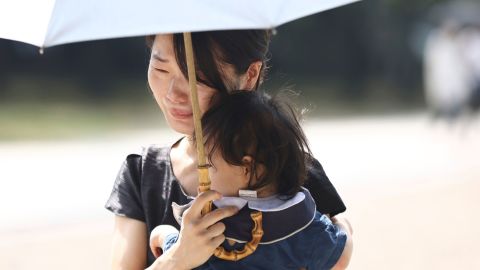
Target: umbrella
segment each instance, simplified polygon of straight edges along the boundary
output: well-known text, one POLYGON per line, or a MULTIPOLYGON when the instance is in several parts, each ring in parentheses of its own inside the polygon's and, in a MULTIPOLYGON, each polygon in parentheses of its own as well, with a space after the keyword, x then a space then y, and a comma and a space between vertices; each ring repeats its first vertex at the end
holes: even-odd
MULTIPOLYGON (((201 31, 245 29, 269 29, 299 18, 360 0, 278 0, 274 1, 264 0, 248 0, 244 1, 230 0, 179 0, 175 1, 143 0, 134 1, 126 0, 16 0, 2 5, 0 11, 0 38, 10 39, 28 43, 38 46, 43 54, 43 48, 67 43, 112 38, 140 36, 162 33, 184 33, 185 47, 197 146, 199 178, 199 192, 210 190, 210 182, 206 162, 196 86, 193 49, 190 32, 201 31)), ((244 250, 228 252, 219 247, 214 254, 219 257, 230 260, 237 260, 249 255, 255 250, 263 234, 261 223, 261 212, 252 214, 252 219, 255 224, 251 241, 245 245, 244 250)), ((208 213, 211 209, 211 202, 204 207, 203 213, 208 213)))
POLYGON ((161 33, 175 33, 218 30, 249 29, 266 29, 275 27, 292 20, 357 1, 357 0, 254 0, 239 1, 235 0, 179 0, 175 1, 145 0, 134 1, 126 0, 17 0, 0 3, 0 38, 12 39, 32 44, 41 47, 47 47, 74 42, 111 38, 140 36, 161 33))

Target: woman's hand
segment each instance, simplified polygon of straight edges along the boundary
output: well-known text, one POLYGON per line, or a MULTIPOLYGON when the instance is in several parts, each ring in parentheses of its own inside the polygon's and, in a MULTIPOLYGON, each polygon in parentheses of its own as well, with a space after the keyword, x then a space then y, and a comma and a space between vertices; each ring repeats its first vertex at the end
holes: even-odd
POLYGON ((176 265, 175 269, 191 269, 200 265, 206 262, 214 252, 217 247, 226 239, 223 233, 225 229, 225 225, 219 221, 225 218, 233 215, 237 213, 238 209, 234 207, 227 207, 215 210, 203 216, 201 214, 203 206, 210 201, 222 198, 221 194, 215 191, 210 190, 199 195, 194 201, 189 209, 184 212, 182 220, 181 228, 178 240, 166 253, 159 257, 156 262, 167 261, 172 265, 176 265))

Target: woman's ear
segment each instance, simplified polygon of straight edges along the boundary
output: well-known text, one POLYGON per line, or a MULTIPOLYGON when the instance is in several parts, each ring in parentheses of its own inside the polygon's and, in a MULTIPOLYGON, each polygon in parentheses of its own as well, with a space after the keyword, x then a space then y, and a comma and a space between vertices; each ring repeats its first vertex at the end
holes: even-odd
POLYGON ((251 63, 249 67, 244 75, 243 81, 240 89, 245 90, 254 90, 260 75, 263 63, 260 61, 256 61, 252 63, 251 63))

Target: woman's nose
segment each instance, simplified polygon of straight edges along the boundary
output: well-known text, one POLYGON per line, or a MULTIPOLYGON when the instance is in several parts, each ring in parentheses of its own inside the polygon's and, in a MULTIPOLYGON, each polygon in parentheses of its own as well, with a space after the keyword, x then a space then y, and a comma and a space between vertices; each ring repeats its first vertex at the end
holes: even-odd
POLYGON ((171 103, 178 104, 188 102, 189 86, 187 80, 184 78, 174 77, 170 82, 168 87, 167 98, 171 103))

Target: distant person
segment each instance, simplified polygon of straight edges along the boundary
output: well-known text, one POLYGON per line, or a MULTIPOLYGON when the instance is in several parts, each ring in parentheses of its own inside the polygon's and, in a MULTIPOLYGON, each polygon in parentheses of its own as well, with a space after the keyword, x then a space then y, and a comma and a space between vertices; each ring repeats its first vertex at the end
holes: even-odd
POLYGON ((466 28, 462 31, 463 43, 463 54, 465 58, 466 63, 468 67, 471 71, 473 78, 472 85, 472 89, 468 99, 468 104, 469 108, 474 112, 478 111, 480 108, 480 26, 471 26, 466 28))
MULTIPOLYGON (((311 159, 307 141, 292 107, 277 98, 272 98, 261 92, 236 91, 225 96, 202 117, 206 150, 210 166, 209 171, 213 189, 221 193, 224 197, 212 203, 217 207, 235 204, 240 210, 238 214, 223 221, 226 227, 225 236, 228 241, 223 242, 222 249, 214 253, 226 255, 233 260, 226 260, 213 256, 205 263, 194 269, 203 270, 284 269, 345 269, 350 259, 352 250, 351 229, 347 219, 333 219, 333 223, 327 215, 316 210, 314 201, 309 192, 302 187, 307 174, 307 164, 311 159), (231 252, 255 249, 247 243, 253 239, 252 230, 255 226, 251 218, 252 214, 259 215, 263 233, 255 240, 260 242, 253 253, 245 257, 231 252)), ((168 250, 182 237, 183 242, 196 241, 187 234, 169 225, 161 225, 152 232, 150 242, 152 252, 161 255, 155 247, 163 246, 163 256, 168 256, 168 250)), ((201 208, 196 205, 184 212, 189 205, 181 206, 175 204, 172 206, 178 210, 176 217, 179 225, 183 219, 190 220, 201 208)), ((223 230, 225 226, 220 226, 218 230, 223 230)))
POLYGON ((471 92, 473 79, 471 70, 468 66, 462 52, 462 47, 459 41, 458 36, 460 29, 460 25, 453 21, 446 21, 438 29, 431 31, 427 38, 424 54, 424 71, 425 93, 426 102, 434 117, 446 118, 450 120, 457 118, 465 107, 469 99, 471 92))

